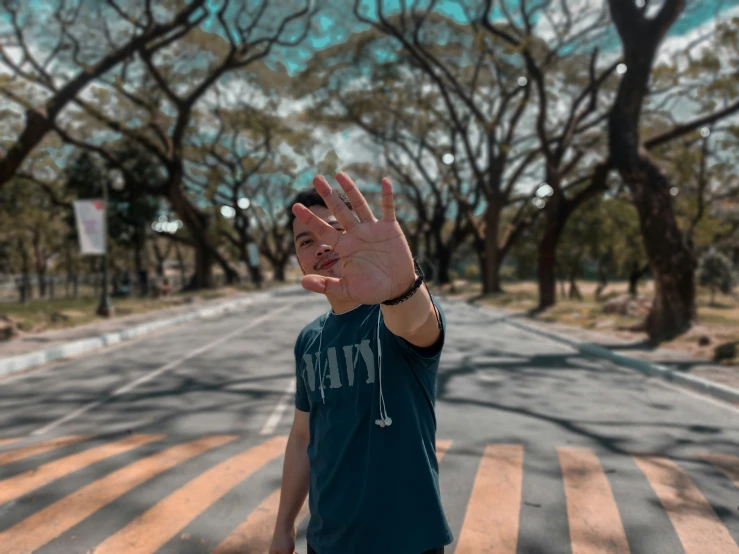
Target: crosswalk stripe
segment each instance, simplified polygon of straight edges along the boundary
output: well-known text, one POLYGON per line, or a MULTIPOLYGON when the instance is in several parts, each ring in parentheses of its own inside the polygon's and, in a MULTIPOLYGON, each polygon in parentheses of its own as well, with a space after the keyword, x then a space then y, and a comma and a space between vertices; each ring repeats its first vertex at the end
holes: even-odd
POLYGON ((174 446, 124 467, 82 488, 76 492, 33 514, 0 534, 0 543, 4 552, 30 552, 44 545, 97 511, 136 487, 169 469, 200 454, 235 440, 237 436, 209 436, 187 443, 174 446))
MULTIPOLYGON (((254 553, 265 553, 269 551, 280 500, 281 490, 277 489, 269 496, 223 541, 213 550, 210 554, 233 554, 237 552, 254 553)), ((296 520, 296 525, 309 514, 307 499, 303 504, 296 520)))
POLYGON ((440 462, 448 451, 451 446, 452 442, 451 440, 436 440, 436 449, 437 461, 440 462))
POLYGON ((0 505, 19 497, 64 476, 109 457, 117 455, 151 442, 162 439, 165 435, 133 435, 122 440, 100 446, 62 458, 4 480, 0 482, 0 505))
POLYGON ((0 447, 6 446, 15 442, 19 440, 18 438, 2 438, 4 439, 0 439, 0 447))
POLYGON ((524 450, 522 445, 488 445, 480 463, 466 511, 455 554, 515 554, 517 547, 523 476, 523 460, 524 450))
POLYGON ((45 442, 11 450, 0 454, 0 466, 12 463, 30 457, 48 452, 58 448, 71 445, 90 438, 85 436, 65 436, 45 442))
POLYGON ((94 550, 95 554, 140 554, 153 553, 174 536, 196 517, 238 484, 267 463, 284 453, 287 437, 275 437, 224 461, 197 477, 152 507, 102 543, 94 550))
POLYGON ((573 554, 630 554, 630 549, 626 535, 608 479, 597 457, 591 449, 563 447, 558 450, 563 476, 572 550, 573 554))
POLYGON ((739 487, 739 457, 725 454, 706 454, 701 457, 706 460, 723 472, 728 478, 732 480, 737 487, 739 487))
MULTIPOLYGON (((281 489, 278 488, 269 496, 223 541, 213 550, 210 554, 232 554, 236 552, 260 553, 267 552, 270 546, 279 507, 281 489)), ((446 440, 436 442, 437 459, 441 461, 451 445, 451 441, 446 440)), ((309 508, 307 498, 302 506, 296 519, 296 526, 299 526, 303 519, 309 515, 309 508)))
POLYGON ((739 547, 700 491, 687 475, 672 461, 661 457, 647 456, 641 457, 637 456, 634 459, 646 477, 669 517, 682 544, 686 554, 739 554, 739 547))

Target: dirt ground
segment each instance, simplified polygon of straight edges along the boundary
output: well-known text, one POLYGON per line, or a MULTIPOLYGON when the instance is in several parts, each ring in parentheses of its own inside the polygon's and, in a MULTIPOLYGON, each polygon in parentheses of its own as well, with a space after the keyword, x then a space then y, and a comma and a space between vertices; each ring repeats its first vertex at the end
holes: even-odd
MULTIPOLYGON (((561 323, 613 334, 632 341, 647 340, 647 334, 635 329, 644 319, 653 295, 653 286, 651 282, 640 283, 638 303, 641 307, 639 314, 625 315, 606 313, 604 309, 608 301, 626 295, 628 291, 628 282, 610 282, 603 292, 601 301, 597 302, 594 297, 598 282, 579 282, 578 286, 582 295, 583 300, 562 299, 560 283, 557 287, 559 297, 556 305, 548 310, 535 316, 540 321, 561 323)), ((661 344, 662 347, 675 348, 688 352, 697 359, 712 360, 739 366, 739 356, 736 352, 731 356, 731 350, 739 350, 739 294, 729 295, 716 294, 714 306, 710 304, 710 291, 699 288, 697 300, 699 320, 690 331, 671 341, 661 344), (716 358, 718 348, 720 355, 716 358)), ((480 302, 516 312, 529 311, 537 306, 537 283, 532 281, 504 283, 504 293, 483 297, 480 302)), ((481 288, 480 283, 470 283, 460 280, 455 283, 455 293, 445 286, 445 293, 467 298, 479 295, 481 288)))

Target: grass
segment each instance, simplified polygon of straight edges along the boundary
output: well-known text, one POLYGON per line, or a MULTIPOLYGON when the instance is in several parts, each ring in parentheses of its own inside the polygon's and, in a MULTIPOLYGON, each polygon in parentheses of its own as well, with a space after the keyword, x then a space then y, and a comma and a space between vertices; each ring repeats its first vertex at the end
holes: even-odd
MULTIPOLYGON (((652 282, 640 284, 639 295, 644 298, 644 315, 632 317, 603 312, 606 300, 628 293, 628 282, 611 282, 603 292, 604 301, 596 302, 594 294, 597 283, 583 282, 578 284, 584 300, 561 299, 549 309, 531 316, 542 322, 559 323, 609 333, 614 333, 629 339, 646 339, 646 333, 628 330, 643 321, 653 293, 652 282)), ((715 305, 710 303, 710 292, 700 287, 697 292, 697 303, 699 323, 687 333, 661 346, 685 349, 699 358, 712 359, 716 348, 723 344, 739 341, 739 295, 717 295, 715 305), (708 337, 709 345, 699 345, 700 337, 708 337)), ((536 282, 515 282, 503 284, 504 293, 490 294, 478 299, 479 303, 517 312, 528 312, 537 306, 538 294, 536 282)), ((480 283, 456 283, 457 295, 463 298, 479 297, 481 290, 480 283)), ((725 363, 739 364, 739 356, 725 363)), ((560 288, 558 283, 557 292, 560 299, 560 288)))
MULTIPOLYGON (((99 296, 86 295, 76 299, 32 300, 24 304, 19 302, 0 302, 0 315, 8 316, 17 322, 19 330, 32 333, 67 328, 91 323, 99 319, 96 313, 99 302, 99 296)), ((174 293, 168 298, 157 299, 132 297, 111 299, 117 317, 143 313, 181 305, 197 299, 205 301, 218 299, 240 293, 256 291, 256 287, 249 283, 215 289, 174 293)), ((282 286, 282 283, 265 282, 262 290, 282 286)))

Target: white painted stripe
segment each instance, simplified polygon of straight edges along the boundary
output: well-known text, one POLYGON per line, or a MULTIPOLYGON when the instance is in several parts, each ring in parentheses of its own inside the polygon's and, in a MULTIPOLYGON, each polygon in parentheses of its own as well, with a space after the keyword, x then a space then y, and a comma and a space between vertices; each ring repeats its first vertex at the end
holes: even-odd
POLYGON ((268 435, 273 433, 291 402, 296 391, 296 379, 292 378, 290 381, 286 390, 275 407, 272 413, 267 420, 261 431, 261 435, 268 435))
POLYGON ((241 333, 259 325, 269 318, 287 310, 296 308, 294 304, 287 304, 256 319, 230 333, 202 346, 167 364, 147 374, 116 390, 105 398, 88 404, 59 419, 52 422, 43 427, 32 432, 32 436, 45 434, 59 426, 87 412, 116 397, 120 396, 176 367, 182 363, 211 349, 227 341, 241 333))

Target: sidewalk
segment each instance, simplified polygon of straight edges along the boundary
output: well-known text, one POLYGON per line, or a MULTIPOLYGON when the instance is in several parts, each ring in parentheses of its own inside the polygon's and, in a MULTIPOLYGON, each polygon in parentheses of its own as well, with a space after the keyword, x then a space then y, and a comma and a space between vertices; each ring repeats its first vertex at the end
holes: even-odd
POLYGON ((539 321, 529 317, 524 313, 473 303, 477 308, 493 313, 497 312, 508 317, 510 322, 515 322, 528 327, 538 329, 545 333, 552 333, 599 347, 604 348, 617 355, 635 358, 666 368, 680 374, 694 377, 732 389, 739 395, 739 368, 694 358, 690 353, 677 349, 660 347, 654 348, 639 340, 627 340, 617 336, 569 325, 539 321))
POLYGON ((238 294, 211 300, 204 300, 194 297, 191 302, 148 312, 121 317, 100 320, 93 323, 67 329, 25 335, 12 340, 0 343, 0 376, 17 372, 86 352, 91 351, 139 336, 149 334, 157 330, 181 324, 194 319, 213 317, 229 311, 238 310, 268 297, 289 294, 300 286, 288 286, 238 294))
POLYGON ((31 334, 25 334, 9 341, 0 342, 0 358, 12 357, 34 352, 38 350, 56 347, 70 342, 121 331, 135 327, 139 325, 188 313, 197 310, 253 296, 255 293, 245 293, 212 300, 201 300, 194 297, 192 302, 142 313, 108 319, 101 318, 93 323, 70 328, 31 334))

